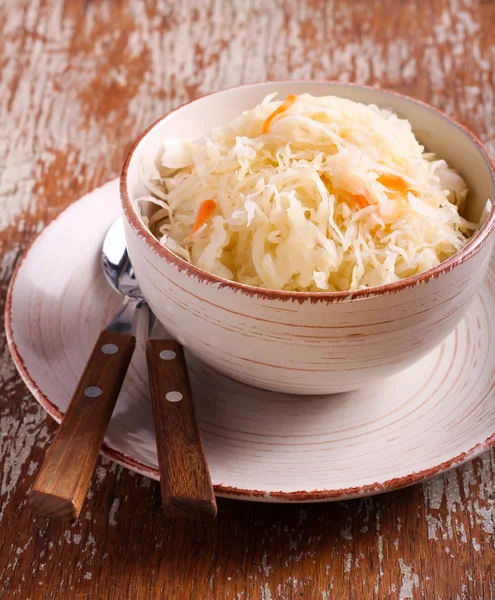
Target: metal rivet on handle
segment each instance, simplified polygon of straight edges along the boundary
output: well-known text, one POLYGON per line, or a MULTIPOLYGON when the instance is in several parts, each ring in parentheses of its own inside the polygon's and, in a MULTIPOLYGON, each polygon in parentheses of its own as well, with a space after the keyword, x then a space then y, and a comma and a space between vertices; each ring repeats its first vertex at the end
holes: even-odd
POLYGON ((173 402, 178 402, 182 400, 183 396, 180 392, 176 391, 171 391, 173 392, 168 392, 165 397, 168 401, 173 402))
POLYGON ((171 360, 175 358, 176 358, 176 353, 172 350, 163 350, 159 353, 159 357, 164 360, 171 360))
POLYGON ((93 398, 99 397, 102 393, 102 389, 100 387, 96 386, 89 386, 84 390, 84 394, 86 397, 93 398))
POLYGON ((101 351, 105 354, 110 355, 117 353, 119 349, 117 345, 110 343, 109 344, 105 344, 101 347, 101 351))

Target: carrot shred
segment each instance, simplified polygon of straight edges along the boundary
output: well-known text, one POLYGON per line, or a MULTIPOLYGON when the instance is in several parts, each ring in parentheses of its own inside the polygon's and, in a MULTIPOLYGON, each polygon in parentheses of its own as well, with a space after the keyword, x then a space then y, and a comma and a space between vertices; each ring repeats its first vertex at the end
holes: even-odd
POLYGON ((217 205, 213 200, 209 199, 202 202, 199 208, 193 228, 191 233, 186 239, 186 241, 189 241, 194 233, 212 216, 215 210, 217 205))
POLYGON ((262 128, 262 134, 269 133, 273 120, 279 115, 289 109, 297 100, 297 96, 291 93, 280 106, 273 112, 269 116, 264 122, 262 128))
POLYGON ((365 208, 370 205, 370 203, 366 197, 362 195, 354 195, 354 197, 357 202, 361 208, 365 208))
POLYGON ((384 174, 378 177, 377 180, 380 183, 390 191, 401 192, 403 193, 407 191, 408 185, 403 179, 397 176, 384 174))

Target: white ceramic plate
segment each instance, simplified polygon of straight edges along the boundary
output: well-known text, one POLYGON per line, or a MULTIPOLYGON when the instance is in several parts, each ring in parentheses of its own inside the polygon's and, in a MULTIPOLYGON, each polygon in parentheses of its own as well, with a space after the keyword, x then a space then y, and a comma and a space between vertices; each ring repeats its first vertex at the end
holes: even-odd
MULTIPOLYGON (((251 388, 218 374, 188 353, 188 361, 195 400, 215 490, 221 496, 270 501, 320 501, 368 495, 405 486, 465 462, 495 444, 495 263, 492 259, 490 273, 469 314, 441 346, 412 367, 370 389, 324 397, 290 396, 251 388)), ((60 421, 98 334, 118 304, 119 298, 107 285, 100 268, 100 247, 107 229, 120 212, 117 179, 81 198, 41 233, 17 267, 7 298, 6 323, 9 346, 18 370, 35 397, 53 418, 60 421)), ((143 343, 139 344, 105 438, 103 454, 122 465, 157 480, 158 471, 152 416, 148 393, 143 343)))

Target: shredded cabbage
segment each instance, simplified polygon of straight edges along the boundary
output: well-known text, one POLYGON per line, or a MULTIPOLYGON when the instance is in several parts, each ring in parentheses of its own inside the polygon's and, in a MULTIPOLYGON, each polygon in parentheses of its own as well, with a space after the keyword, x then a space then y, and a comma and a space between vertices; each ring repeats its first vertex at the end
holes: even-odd
POLYGON ((443 161, 425 152, 414 136, 409 122, 390 111, 336 97, 314 97, 304 94, 281 103, 269 95, 261 104, 197 141, 170 139, 165 142, 158 160, 143 164, 143 181, 150 194, 137 200, 154 205, 155 211, 148 212, 147 225, 159 241, 174 253, 206 271, 236 282, 272 289, 296 291, 334 291, 353 290, 393 282, 434 267, 464 247, 476 226, 461 217, 467 192, 465 181, 443 161))

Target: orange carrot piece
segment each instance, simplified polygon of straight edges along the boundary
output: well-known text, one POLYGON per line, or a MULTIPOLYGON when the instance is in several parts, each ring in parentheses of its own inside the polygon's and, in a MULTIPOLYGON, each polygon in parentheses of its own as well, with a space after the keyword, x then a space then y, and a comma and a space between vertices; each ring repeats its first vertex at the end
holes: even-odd
POLYGON ((212 216, 215 210, 217 205, 213 200, 209 199, 202 202, 199 208, 193 228, 191 233, 186 239, 186 241, 190 240, 193 234, 212 216))
POLYGON ((270 115, 264 122, 262 128, 262 134, 265 134, 269 132, 273 121, 278 115, 287 110, 296 102, 297 96, 291 93, 282 104, 272 113, 270 115))
POLYGON ((388 190, 398 192, 402 192, 402 193, 406 192, 408 188, 408 184, 401 178, 397 176, 384 174, 378 177, 377 181, 387 188, 388 190))
POLYGON ((366 197, 362 195, 354 195, 354 197, 357 202, 361 208, 365 208, 370 205, 370 204, 366 197))

